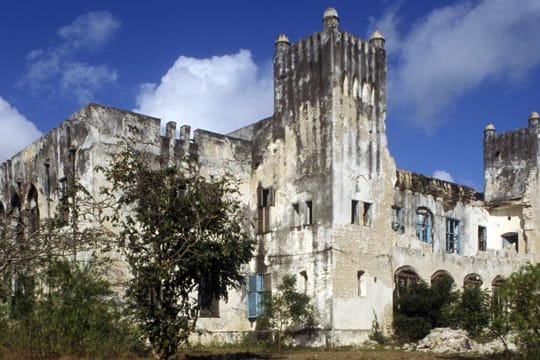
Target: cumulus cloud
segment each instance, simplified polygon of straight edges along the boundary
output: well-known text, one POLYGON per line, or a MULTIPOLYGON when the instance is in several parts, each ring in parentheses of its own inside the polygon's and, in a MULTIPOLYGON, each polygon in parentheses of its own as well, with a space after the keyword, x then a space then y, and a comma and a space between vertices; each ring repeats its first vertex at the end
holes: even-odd
POLYGON ((444 170, 435 170, 432 176, 433 177, 442 180, 450 182, 454 182, 454 180, 451 174, 448 172, 444 170))
POLYGON ((540 36, 540 2, 536 0, 523 0, 514 3, 503 0, 483 0, 471 2, 466 1, 433 10, 401 35, 396 30, 400 20, 395 8, 389 9, 385 15, 372 21, 371 27, 380 27, 383 31, 388 31, 388 42, 396 41, 396 45, 388 45, 397 52, 397 60, 391 70, 392 76, 390 85, 396 105, 411 109, 413 117, 420 125, 431 127, 439 121, 440 116, 449 104, 486 81, 519 81, 532 69, 540 63, 540 47, 534 46, 540 36))
POLYGON ((33 141, 41 136, 41 134, 34 124, 28 120, 22 115, 4 99, 0 96, 0 129, 2 129, 2 139, 0 142, 0 162, 4 161, 29 144, 33 141))
POLYGON ((273 100, 272 74, 270 65, 261 67, 257 66, 253 61, 250 51, 241 49, 238 53, 202 59, 180 56, 162 78, 159 84, 146 84, 142 85, 136 100, 137 107, 135 111, 159 117, 165 122, 171 121, 217 132, 228 132, 272 114, 273 100))
POLYGON ((60 41, 58 45, 43 49, 32 50, 27 56, 27 68, 25 74, 19 82, 19 85, 37 93, 58 94, 64 96, 73 96, 81 104, 91 101, 95 93, 101 89, 106 84, 115 82, 117 78, 117 72, 106 65, 93 65, 79 60, 80 56, 100 50, 111 38, 120 26, 120 22, 107 12, 92 12, 79 16, 69 25, 60 28, 57 32, 60 41))

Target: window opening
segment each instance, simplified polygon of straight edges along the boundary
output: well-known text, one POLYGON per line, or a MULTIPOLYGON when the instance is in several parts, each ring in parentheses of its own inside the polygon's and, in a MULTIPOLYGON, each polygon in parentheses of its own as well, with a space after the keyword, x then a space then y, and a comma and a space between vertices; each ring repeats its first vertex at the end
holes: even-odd
POLYGON ((403 223, 403 212, 402 208, 393 205, 392 210, 392 229, 397 232, 401 234, 403 234, 405 229, 405 227, 403 223))
POLYGON ((505 249, 510 248, 510 249, 514 248, 517 253, 518 251, 518 234, 516 233, 509 233, 502 235, 503 243, 503 248, 505 249))
POLYGON ((199 317, 219 317, 219 297, 213 289, 214 288, 210 285, 210 281, 204 281, 199 284, 199 317))
POLYGON ((366 289, 366 279, 367 277, 364 271, 361 270, 357 272, 358 292, 358 296, 361 297, 365 297, 367 292, 366 289))
POLYGON ((395 274, 395 294, 398 298, 406 292, 411 286, 419 281, 419 277, 415 270, 412 267, 406 266, 402 268, 397 270, 395 274))
POLYGON ((466 287, 478 287, 482 286, 483 282, 481 276, 475 273, 471 273, 471 274, 466 275, 463 282, 463 286, 466 287))
POLYGON ((486 251, 487 249, 487 231, 486 227, 482 226, 478 226, 478 251, 486 251))
POLYGON ((272 187, 264 188, 259 185, 257 193, 258 213, 258 233, 260 234, 265 233, 270 231, 270 207, 274 205, 274 190, 272 187))
POLYGON ((371 214, 372 204, 370 203, 364 202, 363 205, 363 225, 366 226, 370 226, 371 224, 371 214))
POLYGON ((311 200, 309 200, 305 202, 304 224, 307 225, 312 225, 313 223, 313 204, 311 200))
POLYGON ((460 254, 461 249, 460 248, 460 221, 456 219, 450 218, 446 218, 446 253, 455 253, 460 254))
POLYGON ((433 218, 431 213, 426 207, 421 207, 416 210, 416 231, 418 239, 423 242, 427 244, 432 244, 432 226, 433 218))
POLYGON ((270 274, 266 273, 267 274, 259 274, 249 275, 247 284, 248 290, 247 303, 247 316, 250 321, 253 321, 260 316, 263 315, 263 297, 271 295, 271 279, 270 274))
POLYGON ((359 216, 359 201, 357 200, 352 200, 351 205, 351 223, 354 224, 358 224, 360 223, 359 216))
POLYGON ((300 208, 299 203, 293 203, 292 206, 292 213, 291 226, 294 227, 298 227, 301 225, 300 216, 300 208))

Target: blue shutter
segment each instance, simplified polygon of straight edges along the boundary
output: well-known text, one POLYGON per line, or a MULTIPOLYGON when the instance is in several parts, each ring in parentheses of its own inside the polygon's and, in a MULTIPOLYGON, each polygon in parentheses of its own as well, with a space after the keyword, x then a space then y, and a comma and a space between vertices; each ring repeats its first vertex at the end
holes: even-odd
POLYGON ((257 294, 256 290, 257 276, 255 275, 248 275, 248 285, 247 308, 247 317, 251 320, 257 318, 258 315, 257 310, 257 294))
POLYGON ((431 223, 432 219, 431 218, 431 214, 428 213, 424 216, 426 216, 425 221, 425 227, 426 237, 425 241, 427 244, 431 244, 431 223))
POLYGON ((264 289, 264 279, 262 274, 257 274, 255 275, 249 275, 248 280, 247 313, 248 319, 253 320, 262 314, 262 297, 264 289))

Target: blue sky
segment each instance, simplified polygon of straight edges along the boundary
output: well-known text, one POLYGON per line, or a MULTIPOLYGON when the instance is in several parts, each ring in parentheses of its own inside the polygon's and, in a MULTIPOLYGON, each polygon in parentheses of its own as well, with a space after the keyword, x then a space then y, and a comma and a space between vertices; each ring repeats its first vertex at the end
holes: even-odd
POLYGON ((491 121, 499 132, 526 126, 529 112, 540 110, 540 95, 536 85, 540 79, 540 0, 413 1, 281 1, 207 1, 191 2, 169 1, 64 1, 20 0, 3 2, 0 21, 0 159, 6 159, 90 101, 148 114, 218 132, 229 131, 272 114, 271 63, 275 39, 279 33, 286 33, 293 42, 321 29, 322 14, 329 5, 338 9, 341 28, 365 38, 377 27, 384 33, 389 57, 387 129, 390 149, 399 167, 424 174, 447 178, 483 190, 482 139, 484 126, 491 121))

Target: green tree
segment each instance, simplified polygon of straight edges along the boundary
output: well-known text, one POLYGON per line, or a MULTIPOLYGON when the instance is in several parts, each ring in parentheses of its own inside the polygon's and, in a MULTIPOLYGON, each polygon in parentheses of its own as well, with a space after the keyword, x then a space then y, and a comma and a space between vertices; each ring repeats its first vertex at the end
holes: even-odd
POLYGON ((399 296, 394 299, 394 313, 393 326, 396 336, 403 341, 416 341, 426 336, 432 328, 437 327, 448 326, 449 321, 449 317, 445 315, 448 308, 457 299, 458 293, 453 290, 453 281, 451 277, 447 276, 443 276, 430 287, 425 282, 421 281, 411 284, 406 290, 398 292, 399 296))
POLYGON ((229 288, 241 286, 245 277, 240 268, 251 259, 254 244, 249 235, 249 227, 243 206, 238 199, 237 183, 232 176, 212 177, 201 176, 195 163, 187 159, 181 166, 167 166, 146 151, 138 151, 127 140, 109 166, 103 170, 112 187, 103 191, 107 195, 117 197, 118 205, 115 220, 121 229, 119 237, 124 245, 125 255, 133 277, 129 282, 127 293, 141 327, 151 343, 158 357, 165 360, 177 352, 179 346, 187 343, 189 335, 194 331, 200 310, 219 298, 227 298, 229 288))
POLYGON ((510 276, 501 290, 502 301, 508 308, 509 314, 508 319, 512 330, 516 332, 516 339, 521 354, 524 359, 540 359, 540 264, 528 264, 510 276))
POLYGON ((316 310, 314 306, 311 302, 311 298, 307 294, 297 291, 295 287, 296 283, 296 278, 292 275, 288 274, 283 277, 282 282, 277 288, 277 293, 267 296, 263 299, 264 315, 259 321, 263 324, 262 327, 268 326, 277 331, 277 341, 278 349, 281 349, 282 343, 285 338, 295 332, 306 330, 311 331, 315 329, 316 325, 316 310))
POLYGON ((470 286, 464 288, 463 292, 461 293, 458 301, 452 305, 451 310, 453 322, 451 325, 457 327, 467 330, 471 336, 479 336, 483 330, 489 327, 492 315, 491 308, 491 298, 487 291, 477 286, 470 286))

